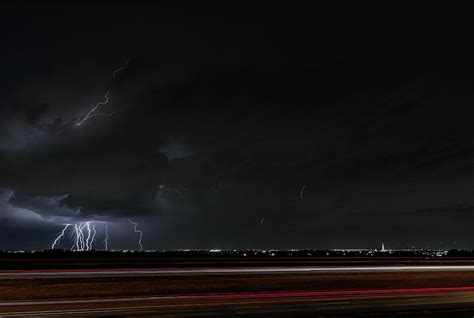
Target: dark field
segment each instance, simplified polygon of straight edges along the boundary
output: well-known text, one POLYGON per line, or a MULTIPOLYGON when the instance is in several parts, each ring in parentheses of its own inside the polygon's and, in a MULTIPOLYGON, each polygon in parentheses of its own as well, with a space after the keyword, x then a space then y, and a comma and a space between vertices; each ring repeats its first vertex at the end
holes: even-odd
POLYGON ((85 253, 81 257, 74 256, 52 257, 42 256, 38 258, 33 255, 0 257, 0 271, 7 270, 32 270, 77 269, 81 270, 88 269, 155 268, 181 268, 246 267, 278 267, 293 266, 297 267, 306 266, 363 266, 408 265, 413 266, 436 265, 474 265, 474 257, 459 258, 455 257, 359 257, 282 257, 275 256, 247 257, 145 257, 141 255, 136 255, 99 257, 85 253))

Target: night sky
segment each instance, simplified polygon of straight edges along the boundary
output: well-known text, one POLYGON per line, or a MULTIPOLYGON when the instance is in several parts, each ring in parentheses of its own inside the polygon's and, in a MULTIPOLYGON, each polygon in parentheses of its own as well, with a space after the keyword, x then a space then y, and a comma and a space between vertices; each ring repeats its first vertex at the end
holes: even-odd
MULTIPOLYGON (((387 19, 383 14, 376 19, 295 6, 288 8, 272 6, 270 2, 240 8, 239 2, 218 6, 129 3, 100 2, 0 5, 1 58, 0 63, 0 249, 46 249, 66 224, 94 221, 110 224, 109 248, 137 248, 137 236, 127 218, 137 223, 143 234, 143 247, 149 249, 194 248, 376 248, 383 242, 387 248, 423 247, 440 248, 474 248, 474 50, 462 47, 473 41, 452 25, 424 21, 414 24, 403 19, 387 19)), ((98 223, 97 248, 102 248, 103 223, 98 223)), ((59 246, 69 249, 73 242, 68 236, 59 246)))

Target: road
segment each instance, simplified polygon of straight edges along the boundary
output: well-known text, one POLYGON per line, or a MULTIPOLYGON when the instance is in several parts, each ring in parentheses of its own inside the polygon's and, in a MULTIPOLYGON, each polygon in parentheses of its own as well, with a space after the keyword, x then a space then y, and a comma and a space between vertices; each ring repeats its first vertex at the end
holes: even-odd
POLYGON ((186 316, 213 315, 221 315, 228 313, 245 315, 254 314, 286 314, 291 315, 297 313, 326 314, 360 313, 392 311, 406 311, 429 308, 448 309, 463 308, 474 305, 474 287, 458 287, 454 288, 437 288, 362 290, 328 291, 316 291, 308 290, 302 291, 268 292, 251 292, 187 295, 134 297, 124 297, 38 301, 16 302, 0 302, 0 313, 1 317, 52 316, 68 316, 117 315, 156 316, 169 314, 186 316))
MULTIPOLYGON (((433 311, 437 314, 442 310, 448 317, 471 317, 474 312, 474 265, 471 261, 453 262, 437 265, 434 261, 425 266, 401 265, 399 261, 383 265, 341 266, 346 260, 331 266, 291 266, 277 262, 260 266, 239 266, 226 264, 221 267, 212 262, 213 267, 191 266, 149 267, 86 268, 82 269, 70 268, 0 270, 0 317, 89 317, 93 316, 102 317, 147 317, 164 316, 197 317, 236 315, 251 317, 267 316, 280 317, 359 314, 372 313, 414 312, 413 316, 404 313, 404 317, 420 317, 420 312, 433 311)), ((375 260, 373 264, 379 264, 381 260, 375 260)), ((129 266, 137 263, 129 262, 129 266)))

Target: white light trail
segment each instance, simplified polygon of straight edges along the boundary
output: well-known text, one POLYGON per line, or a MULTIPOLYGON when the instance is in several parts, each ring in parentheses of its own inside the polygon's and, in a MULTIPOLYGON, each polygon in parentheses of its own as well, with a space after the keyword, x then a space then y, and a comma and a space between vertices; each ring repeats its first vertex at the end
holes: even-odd
POLYGON ((143 232, 142 231, 137 229, 138 224, 137 222, 133 222, 129 219, 127 220, 133 225, 135 233, 139 233, 139 238, 138 243, 140 247, 140 251, 144 250, 143 249, 142 243, 141 240, 142 242, 142 238, 143 232))
POLYGON ((431 271, 444 272, 474 271, 474 265, 434 265, 392 266, 388 266, 339 267, 272 267, 258 267, 236 268, 219 268, 199 269, 201 268, 191 269, 135 269, 115 270, 111 271, 106 269, 102 270, 80 271, 21 271, 0 273, 0 277, 5 276, 61 276, 67 275, 72 276, 91 276, 95 275, 100 276, 104 275, 117 276, 123 275, 128 276, 148 274, 157 274, 161 273, 170 274, 177 274, 181 275, 217 273, 227 274, 256 273, 264 273, 273 272, 275 273, 288 272, 365 272, 427 272, 431 271))
POLYGON ((51 249, 54 249, 56 245, 62 237, 64 237, 65 232, 70 225, 71 224, 66 224, 65 226, 58 237, 55 239, 51 247, 51 249))

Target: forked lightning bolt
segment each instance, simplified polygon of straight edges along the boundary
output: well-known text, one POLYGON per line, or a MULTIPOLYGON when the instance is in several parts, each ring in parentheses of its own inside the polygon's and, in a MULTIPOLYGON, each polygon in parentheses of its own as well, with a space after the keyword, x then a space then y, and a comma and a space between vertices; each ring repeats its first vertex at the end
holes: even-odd
MULTIPOLYGON (((105 224, 105 250, 108 251, 108 225, 106 222, 96 221, 89 221, 85 222, 81 222, 73 225, 71 235, 74 241, 70 251, 92 251, 93 247, 97 233, 96 226, 95 228, 96 223, 105 224)), ((67 230, 72 224, 66 224, 61 232, 56 239, 52 243, 51 249, 54 249, 62 237, 64 237, 67 230)))
POLYGON ((99 102, 93 106, 87 114, 87 115, 82 118, 79 122, 75 123, 76 126, 80 126, 84 124, 85 122, 91 118, 99 116, 107 116, 107 117, 111 116, 115 113, 114 112, 108 113, 100 112, 102 113, 95 113, 98 108, 103 105, 106 105, 109 101, 109 97, 110 91, 107 91, 105 95, 104 96, 104 101, 100 102, 99 102))
MULTIPOLYGON (((110 90, 105 93, 104 97, 104 101, 96 103, 83 118, 74 124, 76 126, 81 126, 87 121, 92 118, 102 116, 109 117, 115 114, 114 112, 107 113, 105 112, 97 112, 98 108, 101 106, 105 105, 109 102, 109 98, 110 90)), ((121 72, 128 68, 130 60, 130 58, 128 58, 125 65, 120 67, 113 71, 112 76, 113 79, 116 79, 117 75, 121 72)))

